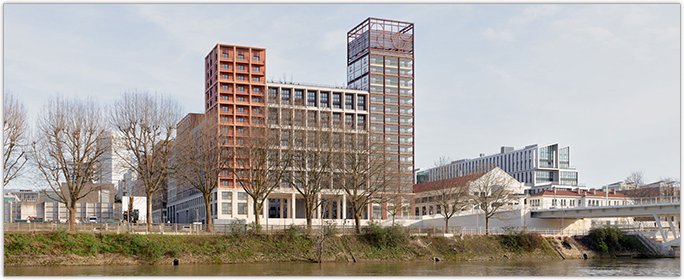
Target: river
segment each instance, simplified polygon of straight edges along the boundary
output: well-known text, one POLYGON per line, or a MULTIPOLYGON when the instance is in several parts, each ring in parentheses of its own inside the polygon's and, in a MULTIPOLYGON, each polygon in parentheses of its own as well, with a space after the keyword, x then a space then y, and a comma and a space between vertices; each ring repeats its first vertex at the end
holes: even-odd
POLYGON ((507 262, 469 262, 451 263, 441 262, 437 263, 427 262, 375 262, 353 263, 325 263, 321 264, 303 263, 224 264, 183 264, 175 267, 170 265, 100 266, 56 266, 34 267, 5 267, 4 276, 213 276, 228 275, 251 276, 286 276, 290 275, 313 276, 373 276, 377 275, 394 276, 634 276, 680 276, 680 259, 619 259, 597 260, 582 260, 507 262))

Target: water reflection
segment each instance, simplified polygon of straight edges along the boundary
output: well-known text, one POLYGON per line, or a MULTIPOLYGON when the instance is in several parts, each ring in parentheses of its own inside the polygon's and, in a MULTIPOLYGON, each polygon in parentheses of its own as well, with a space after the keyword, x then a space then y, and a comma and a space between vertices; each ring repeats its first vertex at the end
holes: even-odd
POLYGON ((253 275, 266 276, 301 275, 330 276, 374 276, 378 275, 393 276, 521 276, 630 276, 634 275, 653 276, 680 276, 680 259, 619 259, 617 260, 585 260, 505 262, 465 262, 461 263, 399 262, 330 263, 319 264, 301 263, 236 264, 211 265, 183 264, 177 267, 170 265, 142 266, 97 266, 23 267, 5 267, 5 276, 55 276, 59 275, 70 276, 80 275, 97 276, 204 276, 226 275, 247 276, 253 275))

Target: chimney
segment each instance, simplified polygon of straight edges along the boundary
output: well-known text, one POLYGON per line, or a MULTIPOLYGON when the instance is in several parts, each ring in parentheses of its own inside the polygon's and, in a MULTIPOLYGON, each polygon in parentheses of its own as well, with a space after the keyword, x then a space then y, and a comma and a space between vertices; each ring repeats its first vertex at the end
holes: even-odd
POLYGON ((553 193, 556 194, 557 192, 555 187, 553 187, 553 193))
POLYGON ((596 195, 596 189, 592 188, 591 190, 594 195, 596 195))
POLYGON ((577 194, 581 194, 581 191, 579 187, 577 188, 576 189, 577 194))

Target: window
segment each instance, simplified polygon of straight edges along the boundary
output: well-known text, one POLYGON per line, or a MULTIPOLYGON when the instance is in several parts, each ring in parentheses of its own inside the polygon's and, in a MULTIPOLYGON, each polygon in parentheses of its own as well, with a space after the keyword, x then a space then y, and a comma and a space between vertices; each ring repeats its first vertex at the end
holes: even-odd
POLYGON ((254 93, 261 93, 262 91, 263 90, 259 87, 254 87, 253 90, 254 93))
POLYGON ((357 109, 360 110, 366 110, 366 96, 362 95, 358 95, 357 98, 357 109))
POLYGON ((289 102, 291 93, 292 92, 288 89, 282 89, 281 92, 282 101, 289 102))
POLYGON ((244 60, 245 58, 244 53, 240 52, 239 51, 237 58, 239 60, 244 60))
POLYGON ((242 201, 246 201, 247 199, 247 193, 243 192, 238 192, 238 200, 242 201))
POLYGON ((223 91, 229 91, 229 86, 227 85, 222 85, 221 88, 223 91))
POLYGON ((333 93, 333 108, 341 108, 341 94, 339 93, 333 93))
POLYGON ((257 103, 261 103, 263 102, 263 98, 259 97, 253 97, 253 102, 257 103))
POLYGON ((224 112, 229 112, 229 107, 227 106, 221 106, 221 111, 224 112))
POLYGON ((241 102, 245 102, 245 97, 243 96, 237 96, 237 101, 241 102))
POLYGON ((260 67, 258 66, 253 66, 253 72, 260 72, 260 67))
POLYGON ((253 57, 253 61, 258 62, 260 61, 260 56, 255 54, 253 57))
POLYGON ((246 118, 244 117, 237 117, 237 122, 240 123, 244 123, 246 122, 246 118))
POLYGON ((364 115, 358 115, 357 118, 357 126, 360 128, 365 128, 366 120, 366 116, 364 115))
POLYGON ((243 81, 247 78, 246 77, 245 75, 237 75, 237 80, 243 81))
POLYGON ((349 127, 353 127, 354 122, 353 121, 353 115, 351 114, 345 114, 345 126, 349 127))
POLYGON ((316 92, 314 91, 308 91, 307 94, 307 105, 310 106, 316 106, 316 92))
POLYGON ((325 108, 329 107, 329 93, 325 92, 321 92, 320 95, 320 105, 325 108))
POLYGON ((334 127, 338 127, 341 126, 341 114, 339 113, 333 113, 333 125, 334 127))
POLYGON ((227 53, 222 53, 222 59, 228 59, 229 57, 227 53))
POLYGON ((295 104, 302 105, 303 105, 304 95, 304 94, 303 90, 295 90, 295 95, 294 100, 295 104))
POLYGON ((109 189, 104 189, 102 190, 101 191, 101 202, 104 203, 110 203, 109 189))
POLYGON ((223 74, 222 73, 221 78, 227 80, 229 79, 229 75, 225 74, 223 74))
POLYGON ((256 82, 260 82, 260 77, 253 77, 253 81, 256 82))
POLYGON ((353 109, 353 95, 349 94, 346 94, 345 97, 345 109, 353 109))
POLYGON ((237 112, 240 113, 246 113, 246 111, 245 107, 237 107, 237 112))
POLYGON ((229 68, 228 64, 221 64, 221 69, 228 70, 229 68))
POLYGON ((238 92, 245 92, 245 87, 243 86, 238 86, 238 92))
POLYGON ((243 65, 239 64, 238 66, 237 64, 238 71, 245 71, 246 69, 245 65, 243 65))
POLYGON ((222 210, 222 214, 225 215, 232 215, 232 203, 230 202, 223 202, 221 205, 222 210))
POLYGON ((238 205, 238 215, 246 215, 247 213, 247 203, 245 202, 239 202, 238 205))

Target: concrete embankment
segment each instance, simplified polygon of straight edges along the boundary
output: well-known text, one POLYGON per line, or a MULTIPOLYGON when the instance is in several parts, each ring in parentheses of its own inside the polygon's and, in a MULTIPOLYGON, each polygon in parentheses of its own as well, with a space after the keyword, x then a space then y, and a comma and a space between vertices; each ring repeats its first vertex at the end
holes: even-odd
POLYGON ((484 236, 467 236, 462 238, 428 237, 409 237, 396 231, 382 229, 358 235, 309 236, 302 232, 292 231, 277 235, 242 234, 228 235, 154 235, 71 233, 62 232, 40 233, 8 233, 4 234, 5 266, 58 265, 156 264, 171 264, 175 258, 182 263, 248 263, 271 262, 356 262, 385 260, 400 261, 468 261, 550 259, 556 260, 561 259, 549 241, 536 235, 484 236))

